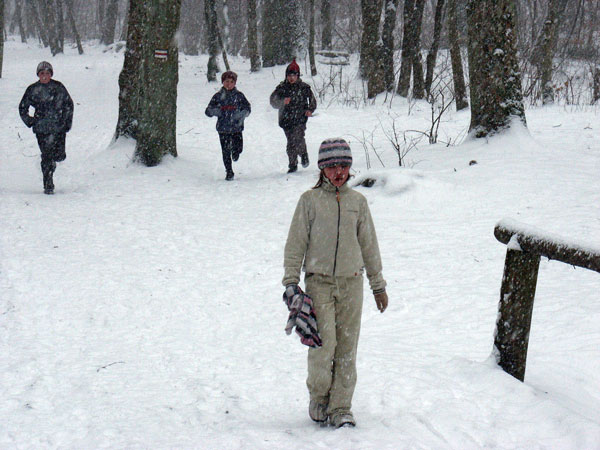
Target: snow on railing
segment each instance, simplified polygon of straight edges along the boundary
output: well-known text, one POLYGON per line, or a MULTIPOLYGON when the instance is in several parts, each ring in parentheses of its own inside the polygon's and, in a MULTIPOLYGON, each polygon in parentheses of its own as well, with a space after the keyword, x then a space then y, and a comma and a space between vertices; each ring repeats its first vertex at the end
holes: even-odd
POLYGON ((539 265, 541 256, 554 260, 595 271, 600 273, 600 249, 592 246, 584 246, 516 221, 505 219, 496 224, 494 234, 497 240, 507 245, 507 250, 500 296, 499 309, 494 336, 494 354, 497 363, 503 370, 521 381, 524 381, 529 334, 539 265))

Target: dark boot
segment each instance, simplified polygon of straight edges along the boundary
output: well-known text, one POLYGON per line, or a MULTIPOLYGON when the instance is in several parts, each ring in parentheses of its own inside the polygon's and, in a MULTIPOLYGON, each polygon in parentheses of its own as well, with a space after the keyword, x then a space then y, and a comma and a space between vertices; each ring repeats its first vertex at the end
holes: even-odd
POLYGON ((293 173, 297 171, 297 166, 290 166, 287 173, 293 173))
POLYGON ((310 165, 308 153, 303 153, 301 156, 301 163, 303 168, 306 168, 310 165))
POLYGON ((48 168, 50 170, 45 170, 43 173, 43 177, 44 193, 49 195, 54 194, 54 193, 53 173, 56 166, 56 162, 52 162, 48 168))
POLYGON ((234 179, 234 172, 232 171, 228 171, 230 172, 227 172, 225 180, 230 181, 234 179))

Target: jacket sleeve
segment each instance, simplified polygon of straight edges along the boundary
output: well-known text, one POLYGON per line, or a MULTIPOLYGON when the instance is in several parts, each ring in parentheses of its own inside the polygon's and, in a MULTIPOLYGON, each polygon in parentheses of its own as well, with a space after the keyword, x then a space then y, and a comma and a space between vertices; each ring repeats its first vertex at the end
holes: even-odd
POLYGON ((307 86, 307 92, 308 104, 309 102, 308 110, 312 112, 311 113, 315 111, 317 107, 317 102, 312 90, 308 84, 307 86))
POLYGON ((308 205, 307 198, 303 194, 298 203, 289 230, 284 252, 284 276, 282 282, 284 286, 291 284, 298 284, 300 280, 300 275, 303 261, 309 244, 310 228, 308 205))
POLYGON ((73 101, 66 88, 62 85, 63 97, 64 95, 63 108, 63 119, 65 133, 71 130, 72 125, 74 109, 74 105, 73 101))
POLYGON ((273 108, 280 109, 284 106, 283 99, 280 87, 278 86, 273 92, 270 96, 270 103, 273 108))
POLYGON ((246 117, 250 115, 251 111, 251 106, 244 94, 241 94, 241 105, 240 109, 245 112, 244 116, 246 117))
POLYGON ((375 229, 369 207, 365 199, 362 199, 358 224, 358 239, 370 286, 372 291, 380 290, 385 288, 386 284, 382 274, 382 263, 375 229))
POLYGON ((220 103, 219 99, 220 97, 219 93, 216 93, 211 99, 205 111, 206 116, 211 117, 215 116, 219 117, 220 115, 220 103))
POLYGON ((34 118, 29 115, 29 108, 32 104, 31 101, 30 88, 27 88, 19 104, 19 113, 22 120, 27 127, 31 128, 35 122, 34 118))

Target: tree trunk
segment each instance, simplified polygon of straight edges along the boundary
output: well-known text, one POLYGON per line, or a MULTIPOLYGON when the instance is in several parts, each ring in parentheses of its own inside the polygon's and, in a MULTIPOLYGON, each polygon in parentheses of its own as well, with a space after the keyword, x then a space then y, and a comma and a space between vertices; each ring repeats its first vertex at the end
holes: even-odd
POLYGON ((42 17, 43 25, 42 25, 47 33, 47 39, 52 55, 54 56, 59 53, 62 53, 58 40, 56 19, 53 7, 54 7, 54 0, 38 0, 42 17))
POLYGON ((5 23, 4 14, 4 0, 0 0, 0 78, 2 78, 3 57, 4 43, 4 21, 5 23))
POLYGON ((97 19, 97 24, 99 33, 98 34, 101 39, 102 35, 104 27, 105 14, 106 4, 106 0, 98 0, 97 19))
POLYGON ((204 8, 206 27, 206 37, 208 44, 208 48, 209 58, 207 66, 207 78, 209 82, 216 81, 216 75, 219 71, 217 59, 219 48, 219 38, 217 24, 216 0, 204 0, 204 8))
POLYGON ((226 4, 226 0, 223 12, 223 31, 222 33, 217 20, 217 34, 219 41, 219 45, 221 49, 223 61, 226 69, 228 71, 230 70, 230 66, 228 60, 227 54, 229 49, 228 45, 229 39, 229 21, 228 17, 226 4))
POLYGON ((538 71, 541 77, 541 91, 543 104, 550 104, 554 102, 554 90, 552 85, 553 61, 556 46, 558 29, 559 23, 564 14, 568 0, 551 0, 548 6, 548 12, 537 47, 537 50, 542 54, 537 58, 538 62, 538 71))
POLYGON ((119 115, 115 135, 115 140, 122 136, 136 138, 139 123, 141 88, 141 73, 145 20, 145 0, 129 0, 129 8, 127 29, 128 31, 123 66, 119 76, 119 115))
POLYGON ((423 74, 421 47, 421 41, 420 41, 425 0, 416 0, 413 12, 413 17, 411 21, 414 27, 413 32, 413 43, 414 47, 413 58, 413 98, 417 99, 421 99, 425 98, 425 86, 423 74))
POLYGON ((27 4, 29 8, 29 12, 33 19, 37 31, 40 39, 45 48, 49 46, 48 36, 46 32, 46 28, 42 24, 40 17, 40 14, 38 10, 38 6, 36 0, 27 0, 27 4))
POLYGON ((25 29, 23 22, 22 12, 23 10, 23 6, 21 1, 17 0, 15 0, 15 10, 16 18, 18 25, 21 40, 22 44, 27 42, 27 37, 25 29))
POLYGON ((379 27, 383 0, 361 0, 362 22, 362 32, 359 68, 362 79, 368 79, 371 71, 378 58, 378 50, 377 43, 379 39, 379 27))
POLYGON ((121 30, 119 38, 120 41, 126 41, 127 37, 127 26, 129 14, 129 2, 127 2, 127 5, 124 20, 123 18, 121 30))
POLYGON ((466 90, 460 45, 457 21, 457 15, 456 6, 457 0, 449 0, 448 7, 448 35, 450 50, 451 61, 453 77, 454 93, 457 111, 467 108, 469 105, 466 96, 466 90))
POLYGON ((256 0, 247 0, 248 37, 248 48, 251 66, 251 72, 258 72, 261 68, 261 63, 258 48, 257 16, 256 4, 256 0))
POLYGON ((396 26, 398 0, 385 0, 384 21, 382 32, 382 52, 383 50, 382 60, 383 66, 385 91, 393 92, 395 88, 394 51, 394 38, 393 34, 396 26))
POLYGON ((438 52, 443 21, 443 14, 444 0, 438 0, 436 6, 434 25, 434 32, 432 44, 426 60, 426 67, 425 90, 428 97, 431 95, 431 88, 433 80, 433 76, 438 52))
POLYGON ((216 26, 216 30, 218 39, 218 44, 220 48, 221 48, 223 61, 226 69, 228 71, 230 70, 230 66, 228 60, 226 48, 225 46, 217 22, 216 26))
POLYGON ((408 97, 410 86, 410 79, 412 71, 414 47, 413 42, 413 29, 412 18, 415 0, 404 0, 403 19, 403 35, 401 55, 401 64, 397 92, 400 95, 404 97, 408 97))
POLYGON ((310 66, 311 72, 311 76, 317 76, 317 71, 315 59, 315 51, 314 47, 315 35, 314 0, 309 0, 309 40, 308 47, 310 66))
POLYGON ((102 32, 101 43, 108 45, 114 43, 114 38, 117 19, 118 13, 118 0, 109 0, 109 1, 106 7, 106 10, 103 22, 102 32))
POLYGON ((57 43, 60 53, 64 53, 64 42, 65 38, 64 23, 64 15, 63 0, 56 0, 56 7, 57 39, 57 43))
POLYGON ((517 59, 515 17, 515 0, 468 0, 467 7, 468 35, 469 40, 468 47, 471 102, 471 120, 469 133, 477 137, 485 137, 510 127, 513 119, 518 118, 525 126, 526 122, 522 95, 521 76, 517 59))
POLYGON ((160 163, 164 155, 169 154, 177 157, 176 142, 176 107, 178 76, 178 50, 175 37, 179 24, 181 0, 172 0, 168 2, 161 0, 152 0, 145 2, 150 6, 145 8, 147 18, 143 40, 141 112, 137 135, 137 143, 135 153, 136 159, 148 166, 154 166, 160 163))
POLYGON ((80 55, 84 53, 83 46, 82 48, 81 38, 77 29, 73 9, 73 0, 65 0, 66 4, 67 12, 67 17, 71 27, 74 37, 75 37, 78 50, 78 52, 80 55))
POLYGON ((320 10, 322 26, 321 39, 321 49, 326 49, 328 50, 332 48, 332 28, 331 5, 331 0, 321 0, 321 12, 320 10))
POLYGON ((300 33, 297 14, 297 10, 299 2, 295 2, 287 0, 263 0, 263 7, 262 47, 263 67, 271 67, 275 65, 289 63, 296 55, 296 48, 300 33))
POLYGON ((594 69, 593 78, 593 93, 592 104, 595 104, 600 98, 600 67, 596 66, 594 69))

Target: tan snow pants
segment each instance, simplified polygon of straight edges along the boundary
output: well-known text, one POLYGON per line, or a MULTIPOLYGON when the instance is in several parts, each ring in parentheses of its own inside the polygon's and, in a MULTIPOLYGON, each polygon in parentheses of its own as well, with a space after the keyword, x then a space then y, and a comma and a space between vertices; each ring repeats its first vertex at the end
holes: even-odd
POLYGON ((328 404, 327 414, 350 411, 352 399, 357 378, 356 365, 356 354, 360 330, 363 298, 363 278, 361 274, 353 277, 335 277, 316 274, 307 274, 305 278, 306 293, 312 298, 320 334, 323 344, 321 348, 310 348, 308 352, 308 373, 307 384, 311 400, 315 400, 319 403, 328 404))

